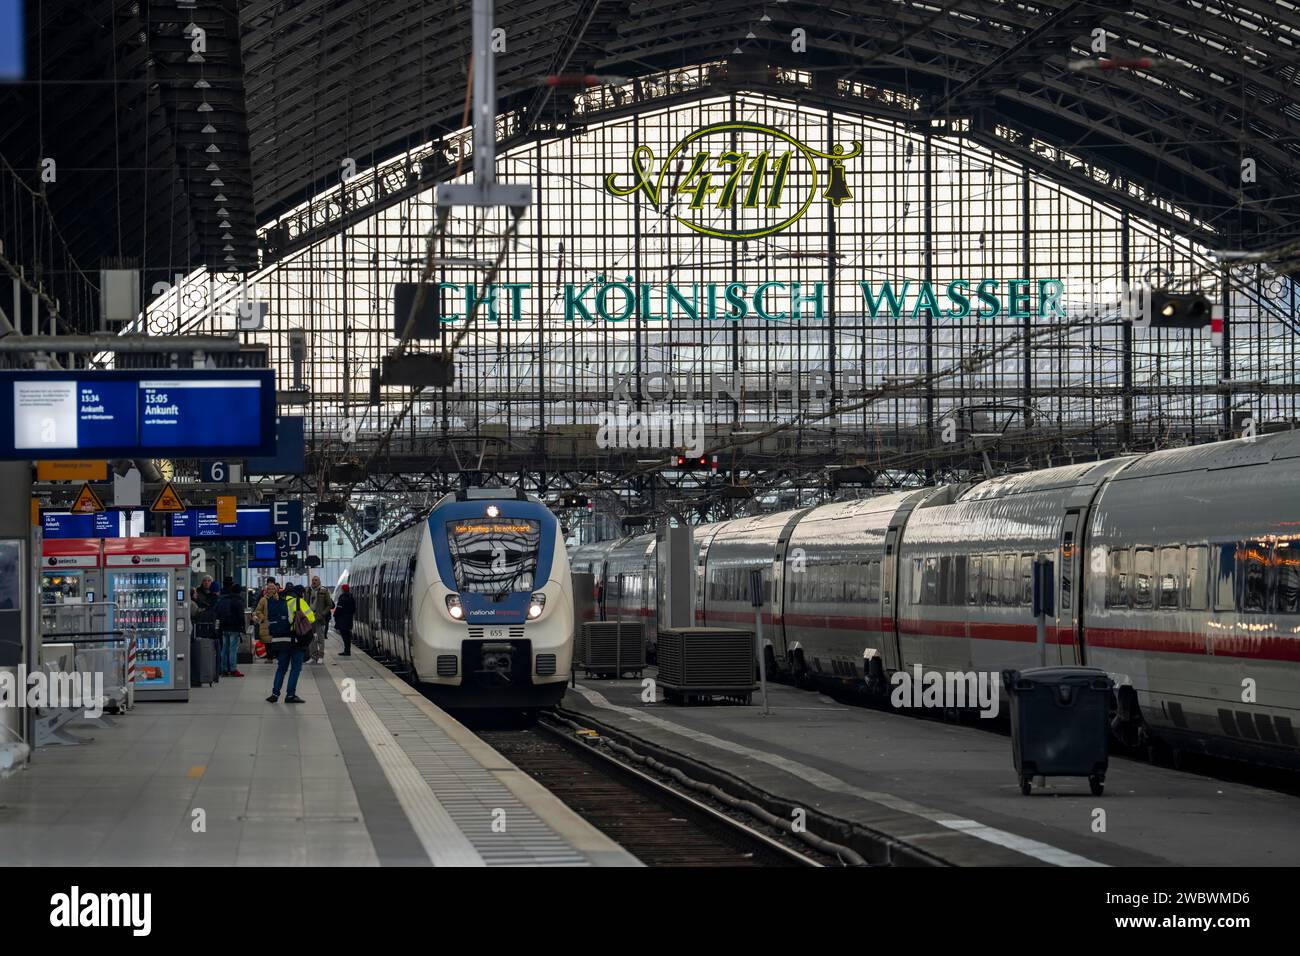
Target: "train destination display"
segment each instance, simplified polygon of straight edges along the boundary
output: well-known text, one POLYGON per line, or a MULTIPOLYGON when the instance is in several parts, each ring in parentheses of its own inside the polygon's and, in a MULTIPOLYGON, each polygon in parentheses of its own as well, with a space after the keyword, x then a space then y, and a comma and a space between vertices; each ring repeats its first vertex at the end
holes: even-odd
POLYGON ((267 456, 275 452, 275 379, 272 370, 235 370, 96 372, 27 371, 0 372, 0 459, 48 459, 84 457, 87 450, 102 458, 133 457, 141 454, 191 456, 219 453, 232 456, 267 456))

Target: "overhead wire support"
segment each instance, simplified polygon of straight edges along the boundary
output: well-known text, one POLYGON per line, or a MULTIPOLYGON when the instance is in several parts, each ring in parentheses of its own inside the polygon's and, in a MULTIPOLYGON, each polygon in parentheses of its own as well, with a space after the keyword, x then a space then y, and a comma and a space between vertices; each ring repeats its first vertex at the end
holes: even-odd
MULTIPOLYGON (((480 209, 506 207, 512 214, 509 225, 501 237, 501 247, 485 279, 485 285, 490 286, 495 282, 525 214, 532 202, 532 185, 497 183, 495 175, 496 136, 496 93, 495 58, 491 46, 493 27, 493 0, 473 0, 472 11, 473 50, 472 60, 472 100, 474 181, 469 184, 448 183, 436 187, 436 222, 426 238, 425 260, 409 313, 397 345, 390 356, 402 357, 417 329, 417 321, 437 264, 437 250, 445 234, 452 208, 464 206, 480 209)), ((365 471, 380 456, 424 389, 423 385, 415 387, 399 412, 391 421, 366 462, 365 471)), ((443 352, 448 362, 453 359, 455 350, 468 334, 477 316, 479 303, 477 297, 471 305, 464 325, 443 352)), ((351 482, 346 492, 350 495, 357 482, 351 482)))

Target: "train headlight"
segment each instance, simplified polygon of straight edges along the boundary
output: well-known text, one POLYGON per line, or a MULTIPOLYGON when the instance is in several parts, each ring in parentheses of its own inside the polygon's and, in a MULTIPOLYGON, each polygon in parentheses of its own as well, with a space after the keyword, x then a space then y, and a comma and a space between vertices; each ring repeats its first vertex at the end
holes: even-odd
POLYGON ((494 518, 498 517, 500 513, 499 507, 494 504, 487 506, 486 511, 487 517, 494 518))
POLYGON ((457 620, 463 619, 464 613, 460 598, 458 594, 449 594, 446 598, 447 611, 451 617, 457 620))
POLYGON ((542 614, 546 601, 545 593, 537 592, 531 595, 528 611, 528 617, 531 619, 536 619, 542 614))

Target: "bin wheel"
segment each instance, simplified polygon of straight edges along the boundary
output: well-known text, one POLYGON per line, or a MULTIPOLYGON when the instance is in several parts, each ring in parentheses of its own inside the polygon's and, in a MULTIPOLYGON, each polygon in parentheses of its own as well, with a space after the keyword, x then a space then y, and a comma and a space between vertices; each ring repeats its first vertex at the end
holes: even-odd
POLYGON ((1021 776, 1020 781, 1020 790, 1023 795, 1030 795, 1032 788, 1032 778, 1029 776, 1021 776))
POLYGON ((1093 796, 1100 796, 1103 794, 1104 786, 1104 778, 1095 775, 1089 777, 1090 789, 1093 796))

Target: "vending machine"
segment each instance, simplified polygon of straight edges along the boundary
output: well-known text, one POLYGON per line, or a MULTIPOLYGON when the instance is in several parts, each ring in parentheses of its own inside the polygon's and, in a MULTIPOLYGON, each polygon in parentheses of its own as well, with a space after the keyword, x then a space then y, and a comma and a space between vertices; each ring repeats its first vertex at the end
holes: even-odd
POLYGON ((78 615, 60 614, 61 610, 73 607, 84 607, 104 600, 101 539, 95 538, 43 539, 40 577, 41 613, 42 634, 55 634, 63 625, 76 620, 78 615))
POLYGON ((188 606, 190 562, 189 538, 183 537, 140 537, 125 539, 105 539, 103 559, 108 599, 115 605, 115 627, 135 631, 137 638, 135 697, 141 700, 189 700, 189 623, 188 606))

